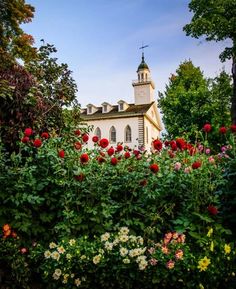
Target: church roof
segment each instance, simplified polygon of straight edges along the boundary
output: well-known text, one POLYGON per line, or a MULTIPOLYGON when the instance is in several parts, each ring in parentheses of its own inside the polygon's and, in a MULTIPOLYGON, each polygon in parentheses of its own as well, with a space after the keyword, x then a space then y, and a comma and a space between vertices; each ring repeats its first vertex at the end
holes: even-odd
POLYGON ((81 113, 81 118, 84 120, 90 120, 101 119, 127 117, 135 116, 139 116, 145 114, 153 104, 155 102, 152 102, 148 104, 134 105, 136 104, 129 104, 129 106, 126 110, 122 111, 119 111, 118 109, 118 105, 116 105, 112 106, 112 108, 109 112, 105 113, 102 112, 102 107, 97 107, 97 111, 95 113, 91 114, 87 114, 87 109, 83 109, 85 110, 81 113))
POLYGON ((149 68, 144 59, 144 52, 142 55, 142 60, 139 66, 138 67, 137 72, 140 70, 146 69, 149 70, 149 68))

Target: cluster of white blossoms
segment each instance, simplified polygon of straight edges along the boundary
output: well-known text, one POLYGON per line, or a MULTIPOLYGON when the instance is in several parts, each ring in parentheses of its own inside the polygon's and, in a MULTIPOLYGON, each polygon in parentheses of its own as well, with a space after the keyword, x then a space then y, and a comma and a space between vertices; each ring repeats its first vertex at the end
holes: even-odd
MULTIPOLYGON (((121 227, 116 235, 112 235, 107 232, 101 236, 101 240, 104 246, 105 251, 109 254, 115 253, 118 249, 119 254, 122 258, 122 262, 125 264, 128 264, 132 262, 137 262, 140 270, 144 270, 147 267, 148 263, 145 256, 143 255, 146 251, 146 247, 142 247, 144 242, 143 238, 140 236, 129 235, 129 227, 121 227)), ((93 262, 96 261, 96 265, 101 261, 101 255, 95 255, 93 262)))
MULTIPOLYGON (((71 281, 75 286, 79 287, 81 284, 81 280, 80 278, 76 278, 75 280, 75 274, 73 274, 63 273, 61 269, 58 268, 53 272, 52 277, 55 280, 62 280, 60 281, 64 284, 68 284, 69 280, 71 285, 71 281)), ((53 250, 54 251, 47 250, 44 252, 44 256, 46 259, 50 259, 50 258, 54 260, 59 261, 60 257, 63 254, 67 252, 63 246, 60 246, 53 242, 52 241, 49 245, 49 249, 53 250)), ((68 243, 70 246, 74 246, 76 244, 76 240, 74 239, 70 239, 68 243)), ((67 260, 71 260, 72 259, 72 255, 70 253, 66 253, 65 256, 67 260)))

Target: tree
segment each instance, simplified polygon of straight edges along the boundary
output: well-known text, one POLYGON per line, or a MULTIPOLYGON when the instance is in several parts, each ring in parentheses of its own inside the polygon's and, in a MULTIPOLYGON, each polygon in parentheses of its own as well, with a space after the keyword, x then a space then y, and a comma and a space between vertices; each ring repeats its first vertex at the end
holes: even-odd
POLYGON ((0 3, 0 66, 12 64, 17 58, 26 61, 35 57, 36 57, 36 48, 32 46, 34 41, 33 37, 31 35, 24 33, 23 29, 19 26, 23 23, 27 23, 31 21, 34 15, 34 7, 28 4, 25 4, 25 0, 1 0, 0 3))
POLYGON ((200 130, 206 122, 210 122, 216 125, 228 125, 230 116, 229 111, 230 98, 232 90, 232 87, 230 83, 230 77, 223 71, 219 76, 214 79, 206 79, 201 71, 199 67, 195 67, 191 61, 182 62, 174 75, 173 73, 169 79, 169 83, 166 87, 164 94, 160 94, 159 106, 163 115, 163 120, 166 129, 170 137, 174 137, 179 136, 186 132, 190 134, 194 140, 196 130, 200 130))
POLYGON ((233 91, 231 99, 231 114, 232 122, 236 125, 236 0, 192 0, 189 4, 189 8, 194 14, 190 24, 185 25, 183 28, 187 35, 197 38, 205 36, 206 41, 222 41, 228 39, 232 40, 232 47, 226 47, 220 55, 221 62, 227 59, 232 59, 232 67, 233 87, 233 91))

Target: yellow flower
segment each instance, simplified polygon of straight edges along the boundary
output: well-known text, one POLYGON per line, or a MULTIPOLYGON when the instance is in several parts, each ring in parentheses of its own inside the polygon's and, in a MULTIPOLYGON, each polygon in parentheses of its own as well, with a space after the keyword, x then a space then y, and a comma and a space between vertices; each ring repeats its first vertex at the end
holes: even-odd
POLYGON ((200 283, 199 285, 199 289, 204 289, 204 286, 200 283))
POLYGON ((211 237, 213 233, 213 228, 210 228, 207 234, 207 237, 211 237))
POLYGON ((78 278, 74 280, 76 281, 74 282, 77 287, 79 287, 81 283, 81 280, 78 278))
POLYGON ((55 252, 52 252, 51 257, 56 260, 58 261, 60 257, 60 255, 57 251, 53 251, 55 252))
POLYGON ((69 243, 71 246, 75 245, 76 241, 75 239, 71 239, 70 238, 69 243))
POLYGON ((46 259, 50 258, 51 256, 51 252, 48 250, 44 252, 44 255, 46 259))
POLYGON ((212 240, 210 246, 210 251, 213 252, 214 250, 214 242, 212 240))
POLYGON ((101 255, 97 255, 93 257, 93 262, 94 264, 98 264, 99 263, 101 259, 101 255))
POLYGON ((201 259, 198 263, 198 264, 197 268, 201 271, 206 271, 207 269, 207 268, 211 262, 210 263, 210 259, 208 259, 205 255, 205 257, 201 259))
POLYGON ((229 244, 225 244, 224 247, 225 254, 230 254, 231 250, 231 246, 229 244))
POLYGON ((49 248, 52 249, 57 247, 57 245, 53 242, 52 242, 49 244, 49 248))

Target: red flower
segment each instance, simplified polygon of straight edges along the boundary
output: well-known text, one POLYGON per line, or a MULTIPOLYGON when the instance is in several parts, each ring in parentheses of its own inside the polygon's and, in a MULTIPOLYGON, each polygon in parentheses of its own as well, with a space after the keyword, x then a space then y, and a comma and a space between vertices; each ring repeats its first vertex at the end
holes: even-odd
POLYGON ((160 151, 162 148, 162 142, 159 140, 157 139, 153 141, 153 146, 156 150, 160 151))
POLYGON ((212 127, 209 123, 205 124, 203 127, 203 131, 205 131, 207 133, 211 131, 212 127))
POLYGON ((98 153, 103 157, 105 157, 105 153, 101 151, 98 153))
POLYGON ((144 179, 140 181, 140 185, 142 186, 146 186, 147 185, 147 181, 148 180, 144 179))
POLYGON ((234 124, 230 126, 231 131, 232 133, 236 133, 236 124, 234 124))
POLYGON ((42 138, 48 139, 49 138, 49 134, 47 132, 43 132, 41 135, 42 138))
POLYGON ((22 143, 26 143, 29 142, 29 137, 28 136, 24 136, 21 140, 22 143))
POLYGON ((220 127, 219 129, 219 133, 222 134, 226 134, 227 130, 227 128, 225 127, 220 127))
POLYGON ((65 153, 64 150, 60 150, 58 153, 58 155, 60 158, 64 158, 65 157, 65 153))
POLYGON ((11 233, 11 236, 14 238, 18 237, 17 236, 17 232, 16 234, 13 230, 11 233))
POLYGON ((126 160, 127 159, 130 158, 130 152, 125 152, 124 156, 126 160))
POLYGON ((116 150, 118 152, 122 151, 123 150, 123 146, 121 145, 117 145, 116 150))
POLYGON ((140 154, 140 151, 138 150, 133 150, 133 154, 136 156, 140 154))
POLYGON ((175 157, 175 153, 174 155, 173 151, 168 151, 168 153, 170 157, 170 158, 174 158, 175 157))
POLYGON ((83 142, 86 142, 84 143, 88 142, 89 138, 89 136, 87 134, 83 134, 82 138, 83 142))
POLYGON ((170 145, 172 150, 175 151, 178 149, 176 142, 172 140, 171 142, 170 140, 170 145))
POLYGON ((102 163, 106 161, 105 158, 101 157, 98 157, 97 159, 99 163, 102 163))
POLYGON ((186 144, 185 140, 181 138, 177 138, 176 140, 176 144, 179 149, 182 150, 186 148, 186 144))
POLYGON ((33 130, 30 128, 26 128, 24 132, 24 135, 28 137, 32 135, 33 134, 33 130))
POLYGON ((104 138, 99 141, 99 145, 103 148, 106 148, 109 144, 109 143, 108 139, 104 138))
POLYGON ((201 162, 199 161, 197 161, 193 163, 192 166, 193 169, 197 169, 201 167, 201 162))
POLYGON ((154 163, 155 164, 151 164, 149 168, 150 168, 150 169, 153 173, 157 173, 159 170, 159 169, 158 165, 154 163))
POLYGON ((74 135, 80 136, 81 132, 79 129, 74 132, 76 134, 74 135))
POLYGON ((80 157, 81 164, 82 163, 87 163, 89 161, 89 157, 87 153, 83 153, 80 157))
POLYGON ((111 159, 111 164, 115 166, 118 162, 117 158, 113 157, 111 159))
POLYGON ((113 155, 115 151, 113 147, 110 147, 107 151, 108 155, 111 156, 113 155))
POLYGON ((98 136, 94 135, 96 136, 93 136, 92 141, 96 143, 97 143, 99 139, 98 136))
POLYGON ((41 146, 42 145, 42 141, 39 139, 35 139, 33 143, 34 147, 38 147, 37 148, 41 146))
POLYGON ((79 173, 81 174, 74 176, 75 180, 82 182, 84 180, 85 176, 83 173, 79 173))
POLYGON ((82 144, 78 141, 79 142, 75 142, 74 146, 76 150, 80 150, 82 148, 82 144))
POLYGON ((169 146, 170 142, 166 140, 164 143, 166 147, 169 146))
POLYGON ((213 215, 217 215, 218 214, 218 210, 215 206, 211 205, 209 205, 208 208, 207 207, 209 213, 213 215))

